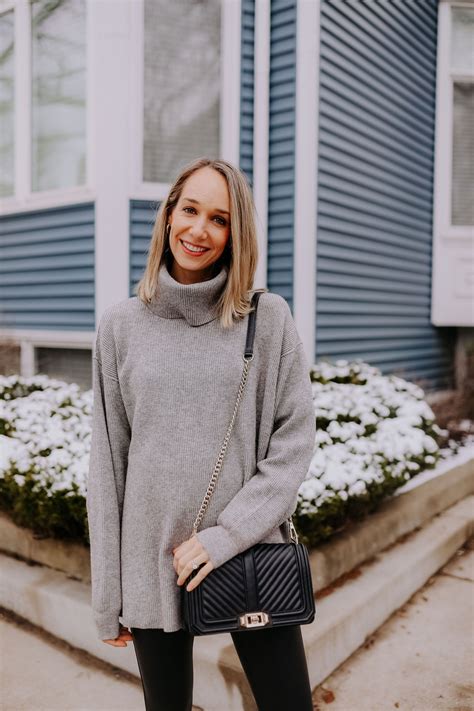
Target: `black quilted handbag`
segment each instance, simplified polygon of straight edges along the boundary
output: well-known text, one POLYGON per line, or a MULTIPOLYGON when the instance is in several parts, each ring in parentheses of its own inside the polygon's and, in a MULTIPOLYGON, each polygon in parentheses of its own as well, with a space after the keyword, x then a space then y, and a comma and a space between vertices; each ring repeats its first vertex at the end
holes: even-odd
MULTIPOLYGON (((197 565, 181 588, 183 620, 186 629, 194 635, 202 635, 223 632, 246 631, 279 626, 311 623, 315 616, 315 603, 307 548, 298 541, 298 536, 290 516, 288 520, 290 542, 286 543, 258 543, 230 559, 210 572, 195 589, 188 592, 185 587, 200 569, 197 565)), ((262 292, 258 291, 253 294, 252 301, 255 308, 249 315, 243 373, 232 418, 200 509, 193 526, 193 534, 196 533, 215 487, 239 404, 247 379, 249 365, 253 358, 253 347, 258 300, 262 292)))

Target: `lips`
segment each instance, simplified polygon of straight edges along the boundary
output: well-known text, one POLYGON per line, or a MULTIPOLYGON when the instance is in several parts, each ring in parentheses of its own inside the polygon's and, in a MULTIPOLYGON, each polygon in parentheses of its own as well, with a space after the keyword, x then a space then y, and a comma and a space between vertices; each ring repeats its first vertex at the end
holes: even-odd
MULTIPOLYGON (((195 254, 201 254, 208 250, 208 248, 199 247, 199 245, 194 245, 193 243, 189 242, 187 243, 191 245, 191 246, 200 248, 199 249, 199 252, 195 251, 192 252, 195 254)), ((184 241, 185 240, 180 240, 180 241, 183 246, 185 250, 190 251, 192 250, 188 250, 184 241)))

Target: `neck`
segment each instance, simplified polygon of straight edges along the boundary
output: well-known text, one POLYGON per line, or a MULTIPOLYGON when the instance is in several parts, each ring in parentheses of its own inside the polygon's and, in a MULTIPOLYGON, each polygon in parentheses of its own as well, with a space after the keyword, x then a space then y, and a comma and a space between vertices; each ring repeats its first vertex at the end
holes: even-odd
POLYGON ((194 284, 212 279, 219 273, 222 267, 222 262, 218 260, 202 270, 190 270, 183 268, 175 259, 168 261, 167 266, 168 271, 174 280, 182 284, 194 284))

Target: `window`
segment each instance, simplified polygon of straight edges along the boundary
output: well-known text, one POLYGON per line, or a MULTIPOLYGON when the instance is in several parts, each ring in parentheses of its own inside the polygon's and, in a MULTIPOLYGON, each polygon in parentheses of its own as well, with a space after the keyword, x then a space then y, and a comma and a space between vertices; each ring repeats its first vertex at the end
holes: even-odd
POLYGON ((0 198, 4 198, 1 212, 28 208, 28 203, 54 199, 62 193, 68 197, 73 194, 76 198, 86 185, 86 9, 89 0, 0 0, 0 198))
POLYGON ((35 347, 36 372, 70 383, 75 383, 79 385, 81 389, 86 390, 92 388, 92 353, 90 349, 47 347, 35 347))
POLYGON ((13 10, 0 15, 0 168, 0 197, 12 196, 14 192, 14 48, 14 17, 13 10))
POLYGON ((32 191, 38 191, 83 185, 86 181, 86 112, 85 101, 86 89, 85 0, 31 0, 31 10, 32 74, 31 78, 32 100, 32 154, 31 158, 32 176, 32 191))
POLYGON ((452 6, 451 13, 450 72, 451 76, 453 101, 452 143, 451 219, 451 226, 474 225, 474 7, 460 7, 452 6))
POLYGON ((473 327, 474 321, 474 120, 474 0, 440 0, 438 7, 438 45, 436 113, 434 182, 432 286, 431 315, 432 323, 437 326, 473 327))
POLYGON ((220 127, 219 123, 221 71, 221 1, 215 0, 144 0, 144 51, 143 178, 144 182, 170 183, 185 163, 201 155, 218 158, 220 150, 220 127))

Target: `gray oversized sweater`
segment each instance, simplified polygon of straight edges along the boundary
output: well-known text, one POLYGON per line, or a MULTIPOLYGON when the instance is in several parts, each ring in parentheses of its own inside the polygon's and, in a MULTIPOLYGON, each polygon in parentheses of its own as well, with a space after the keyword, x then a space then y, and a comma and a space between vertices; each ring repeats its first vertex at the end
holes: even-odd
MULTIPOLYGON (((159 273, 159 292, 148 306, 135 296, 107 308, 99 322, 93 357, 93 382, 94 396, 92 436, 86 498, 91 549, 92 607, 100 640, 118 636, 120 620, 127 627, 156 628, 173 631, 183 627, 180 606, 180 590, 173 564, 173 548, 189 538, 233 412, 241 376, 248 317, 226 330, 220 324, 215 304, 229 274, 226 266, 212 279, 194 284, 182 284, 173 279, 163 263, 159 273)), ((286 519, 295 509, 298 490, 309 468, 315 441, 315 417, 307 359, 287 302, 276 293, 264 292, 258 304, 253 359, 217 485, 197 535, 216 567, 257 542, 281 542, 289 540, 286 519)))

